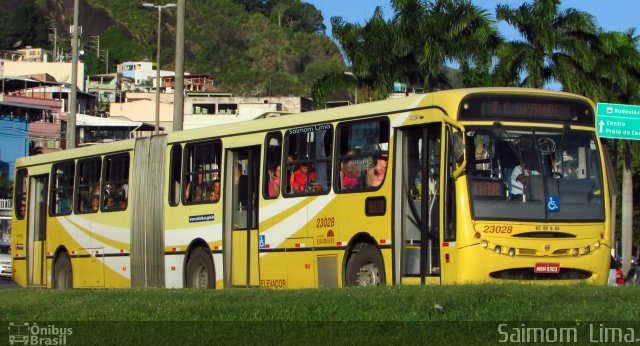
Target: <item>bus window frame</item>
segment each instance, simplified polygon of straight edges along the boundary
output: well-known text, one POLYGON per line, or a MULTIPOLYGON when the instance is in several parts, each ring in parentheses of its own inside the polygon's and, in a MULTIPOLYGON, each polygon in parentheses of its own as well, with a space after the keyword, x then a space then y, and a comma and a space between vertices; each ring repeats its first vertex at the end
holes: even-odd
POLYGON ((26 210, 27 204, 26 200, 27 196, 27 184, 29 173, 27 168, 20 168, 16 170, 14 181, 14 214, 17 220, 24 220, 26 216, 26 210), (25 213, 19 216, 18 212, 21 206, 25 206, 25 213), (19 187, 21 187, 21 191, 17 191, 19 187))
POLYGON ((342 163, 341 160, 343 160, 360 159, 364 160, 370 158, 370 164, 375 166, 377 157, 385 151, 388 155, 388 150, 380 150, 376 152, 361 153, 353 156, 340 154, 342 139, 342 134, 341 129, 346 126, 351 126, 355 124, 370 123, 379 123, 380 135, 386 136, 387 142, 380 142, 386 137, 379 138, 378 147, 386 143, 388 149, 389 145, 391 127, 389 118, 384 116, 367 119, 363 119, 346 121, 338 123, 335 130, 334 163, 334 177, 333 189, 336 194, 355 193, 375 191, 381 189, 385 182, 389 173, 390 166, 388 161, 387 168, 383 181, 377 186, 368 186, 367 181, 367 174, 370 166, 364 174, 365 183, 363 187, 358 187, 350 189, 341 189, 342 180, 341 182, 342 163))
POLYGON ((49 206, 48 211, 50 217, 54 217, 71 215, 73 211, 75 192, 75 171, 76 165, 75 161, 72 159, 63 161, 52 163, 51 168, 51 179, 49 197, 49 206), (70 194, 69 199, 70 206, 68 212, 63 213, 59 213, 55 212, 57 202, 55 199, 56 195, 55 190, 60 190, 62 189, 56 185, 57 180, 56 171, 58 166, 64 164, 71 164, 71 170, 72 174, 71 179, 71 185, 61 188, 66 192, 70 194))
MULTIPOLYGON (((89 214, 96 213, 100 210, 100 204, 97 210, 91 210, 90 206, 91 200, 93 196, 93 191, 89 191, 88 202, 88 206, 86 210, 80 210, 80 200, 79 196, 80 192, 79 189, 88 185, 80 185, 79 182, 80 166, 90 161, 95 161, 98 163, 97 176, 97 181, 93 183, 92 188, 96 183, 101 186, 102 161, 100 156, 93 156, 77 160, 75 168, 76 169, 74 183, 74 214, 89 214)), ((98 196, 99 204, 101 203, 102 190, 100 191, 98 196)))
MULTIPOLYGON (((301 133, 291 133, 291 130, 313 126, 309 125, 299 126, 286 129, 283 135, 283 160, 281 169, 281 181, 285 175, 282 174, 285 173, 287 177, 283 188, 281 183, 281 191, 284 198, 292 198, 310 196, 328 195, 332 189, 333 170, 334 156, 333 158, 335 139, 335 127, 332 122, 327 122, 315 126, 326 125, 331 126, 328 130, 331 136, 331 147, 328 152, 331 156, 321 159, 314 157, 301 159, 295 158, 291 161, 288 160, 290 145, 290 139, 292 135, 297 135, 301 133), (321 191, 315 191, 305 188, 306 191, 297 193, 289 190, 290 186, 290 178, 301 165, 305 164, 308 170, 307 177, 307 186, 309 185, 309 181, 308 177, 311 172, 310 167, 312 163, 316 164, 320 162, 327 162, 330 166, 327 178, 327 188, 321 191), (285 152, 287 157, 285 160, 285 152), (294 168, 290 170, 291 166, 294 168)), ((307 141, 306 144, 311 143, 307 141)))
MULTIPOLYGON (((109 183, 111 184, 113 190, 114 182, 122 183, 129 186, 131 178, 131 156, 127 151, 122 153, 116 153, 105 155, 102 160, 101 175, 101 194, 106 191, 105 186, 109 183), (127 177, 126 181, 122 180, 112 180, 106 181, 107 165, 107 159, 113 159, 119 157, 125 157, 126 156, 127 160, 128 170, 126 176, 127 177)), ((123 211, 128 208, 128 194, 125 202, 127 202, 127 206, 123 209, 118 208, 110 209, 106 208, 106 203, 107 199, 112 196, 104 196, 104 200, 101 198, 100 205, 100 210, 103 212, 110 212, 123 211)), ((114 203, 118 203, 115 200, 114 203)))
MULTIPOLYGON (((222 198, 222 186, 221 189, 221 198, 217 201, 210 201, 206 192, 203 199, 198 201, 188 201, 185 195, 188 183, 187 180, 187 175, 196 176, 201 173, 203 174, 203 183, 207 183, 211 184, 217 179, 222 183, 222 177, 223 147, 222 142, 219 138, 189 142, 185 143, 182 153, 181 188, 181 200, 183 205, 190 205, 213 204, 219 203, 222 198), (192 171, 187 171, 189 148, 204 147, 208 145, 213 146, 213 150, 214 156, 217 155, 217 169, 196 169, 192 171), (205 180, 207 174, 211 174, 211 180, 209 181, 205 180), (214 178, 214 173, 217 173, 218 177, 214 178)), ((210 163, 216 163, 215 161, 210 163)))
POLYGON ((171 146, 170 153, 169 165, 168 195, 167 193, 169 206, 174 207, 179 205, 182 198, 184 194, 182 186, 182 165, 183 155, 184 151, 181 143, 175 143, 171 146), (176 181, 178 186, 177 192, 172 184, 176 181), (179 150, 178 154, 173 152, 179 150), (174 160, 178 160, 177 164, 174 160))
POLYGON ((268 200, 278 199, 280 197, 284 195, 283 190, 284 185, 283 184, 282 174, 284 170, 283 169, 283 158, 284 140, 283 135, 281 131, 271 131, 266 134, 265 139, 264 147, 263 178, 263 187, 262 191, 263 199, 268 200), (280 166, 280 187, 279 191, 278 196, 274 197, 269 197, 269 189, 270 181, 272 180, 268 173, 270 170, 269 164, 273 164, 268 156, 271 152, 268 150, 270 140, 274 138, 280 141, 279 158, 276 165, 280 166))

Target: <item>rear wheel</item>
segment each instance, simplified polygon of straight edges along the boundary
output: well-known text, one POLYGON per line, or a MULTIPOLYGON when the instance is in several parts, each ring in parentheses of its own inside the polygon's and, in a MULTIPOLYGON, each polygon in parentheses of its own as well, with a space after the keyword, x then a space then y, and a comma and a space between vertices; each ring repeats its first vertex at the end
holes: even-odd
POLYGON ((58 256, 54 266, 54 279, 53 284, 54 288, 59 289, 71 289, 73 285, 73 280, 71 263, 68 255, 65 253, 58 256))
POLYGON ((200 247, 195 249, 187 264, 187 288, 214 288, 215 283, 214 276, 214 269, 212 259, 210 253, 204 248, 200 247))
POLYGON ((378 250, 374 245, 368 244, 364 244, 360 250, 352 255, 347 265, 346 277, 348 286, 374 286, 385 285, 386 281, 386 277, 380 252, 378 250))

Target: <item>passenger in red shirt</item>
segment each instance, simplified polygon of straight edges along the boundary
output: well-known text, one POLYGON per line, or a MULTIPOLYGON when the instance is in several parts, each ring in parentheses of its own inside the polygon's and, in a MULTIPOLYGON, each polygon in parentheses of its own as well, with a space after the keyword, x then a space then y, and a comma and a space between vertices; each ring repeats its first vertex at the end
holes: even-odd
POLYGON ((306 163, 304 163, 299 166, 299 168, 292 173, 290 180, 290 184, 293 193, 304 193, 307 185, 308 173, 308 168, 306 163))

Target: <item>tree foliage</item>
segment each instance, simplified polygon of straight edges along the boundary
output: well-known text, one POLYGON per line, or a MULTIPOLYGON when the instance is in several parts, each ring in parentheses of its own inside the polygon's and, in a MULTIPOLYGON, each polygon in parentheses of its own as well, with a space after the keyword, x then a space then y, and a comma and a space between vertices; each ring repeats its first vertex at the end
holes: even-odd
POLYGON ((28 4, 17 9, 12 13, 6 13, 0 12, 0 49, 9 50, 28 46, 44 48, 50 48, 49 34, 50 20, 37 10, 36 6, 28 4))

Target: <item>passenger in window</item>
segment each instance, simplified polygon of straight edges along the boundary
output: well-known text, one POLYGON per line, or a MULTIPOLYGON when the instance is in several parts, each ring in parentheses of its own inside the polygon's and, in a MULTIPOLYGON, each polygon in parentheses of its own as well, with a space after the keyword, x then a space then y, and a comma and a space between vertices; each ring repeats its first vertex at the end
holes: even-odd
POLYGON ((269 183, 268 192, 269 197, 271 198, 275 198, 279 196, 280 192, 280 179, 281 165, 277 164, 274 169, 272 175, 271 179, 269 183))
POLYGON ((114 210, 115 206, 116 206, 115 199, 113 196, 110 195, 106 198, 105 203, 105 210, 110 210, 108 211, 114 210))
POLYGON ((367 182, 368 186, 373 187, 377 187, 381 184, 385 177, 388 157, 387 153, 382 152, 378 155, 375 166, 369 168, 367 175, 367 182))
POLYGON ((293 193, 304 193, 306 189, 308 177, 308 167, 306 163, 302 163, 297 170, 295 170, 291 176, 290 181, 290 185, 293 193))
POLYGON ((118 209, 121 210, 125 210, 127 207, 127 200, 125 199, 119 199, 117 202, 118 209))
POLYGON ((17 214, 18 218, 24 218, 25 216, 26 209, 26 205, 23 203, 19 206, 17 214))
POLYGON ((87 211, 96 211, 99 209, 100 203, 99 197, 94 194, 91 198, 91 201, 90 210, 87 211))
POLYGON ((212 182, 212 187, 211 192, 209 196, 209 200, 215 203, 219 201, 220 199, 221 188, 221 184, 219 179, 217 179, 212 182))
MULTIPOLYGON (((342 176, 341 181, 343 189, 352 189, 358 187, 361 174, 359 167, 352 157, 351 159, 343 164, 342 171, 342 176)), ((348 156, 352 156, 356 154, 356 150, 350 150, 347 154, 348 156)))
POLYGON ((185 191, 185 201, 201 201, 206 190, 203 181, 205 176, 201 173, 197 173, 195 181, 188 182, 185 191))

